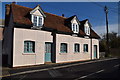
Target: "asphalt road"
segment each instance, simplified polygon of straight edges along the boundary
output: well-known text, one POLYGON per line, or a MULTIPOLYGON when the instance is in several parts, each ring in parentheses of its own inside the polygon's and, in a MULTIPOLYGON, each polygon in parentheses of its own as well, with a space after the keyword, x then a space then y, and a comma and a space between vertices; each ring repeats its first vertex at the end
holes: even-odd
POLYGON ((58 79, 62 80, 60 79, 71 80, 79 80, 84 79, 82 80, 86 79, 93 80, 93 79, 98 80, 102 80, 106 79, 108 80, 112 79, 116 80, 120 80, 120 66, 119 68, 120 63, 120 59, 114 59, 110 60, 100 61, 94 62, 90 62, 82 64, 78 64, 80 63, 66 65, 54 67, 49 68, 41 70, 42 69, 37 70, 39 69, 30 72, 26 72, 26 71, 22 74, 13 75, 6 77, 5 77, 1 80, 42 80, 46 79, 51 80, 51 79, 54 80, 58 79))

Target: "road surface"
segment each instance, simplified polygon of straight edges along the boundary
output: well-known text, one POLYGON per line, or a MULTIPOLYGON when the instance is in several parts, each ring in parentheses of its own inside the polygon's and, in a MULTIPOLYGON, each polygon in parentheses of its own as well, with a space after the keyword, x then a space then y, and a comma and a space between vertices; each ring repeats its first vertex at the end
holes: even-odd
POLYGON ((15 74, 14 73, 9 76, 7 76, 3 77, 3 80, 42 80, 47 79, 49 80, 54 79, 54 80, 58 79, 62 80, 60 79, 71 80, 82 80, 86 79, 93 80, 93 79, 98 80, 102 80, 107 79, 107 80, 111 79, 118 80, 116 79, 120 80, 120 69, 119 67, 120 63, 120 59, 111 59, 109 60, 104 60, 94 61, 82 63, 71 64, 67 65, 52 67, 44 69, 38 69, 38 68, 35 70, 31 70, 15 74))

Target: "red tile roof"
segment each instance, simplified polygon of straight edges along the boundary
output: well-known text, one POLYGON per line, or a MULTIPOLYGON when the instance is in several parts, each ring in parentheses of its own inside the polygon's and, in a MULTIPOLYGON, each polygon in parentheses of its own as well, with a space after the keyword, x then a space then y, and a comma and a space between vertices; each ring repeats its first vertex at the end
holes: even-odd
MULTIPOLYGON (((10 15, 9 12, 10 14, 10 10, 12 11, 13 15, 13 22, 15 23, 27 25, 32 25, 30 11, 34 9, 30 8, 18 5, 12 3, 12 5, 11 3, 9 7, 8 5, 6 9, 9 9, 7 10, 6 11, 6 13, 9 13, 5 15, 10 15), (8 8, 11 8, 12 9, 10 9, 8 8)), ((69 20, 74 17, 75 16, 73 16, 69 18, 67 18, 60 16, 55 15, 50 13, 44 12, 44 13, 46 16, 44 24, 44 26, 49 28, 56 29, 58 31, 67 32, 71 32, 72 34, 72 30, 68 27, 70 26, 65 25, 67 19, 68 20, 69 20)), ((84 36, 85 35, 84 31, 80 29, 79 33, 80 33, 81 36, 84 36)), ((99 36, 92 30, 91 29, 92 33, 91 36, 95 37, 93 36, 99 36)))

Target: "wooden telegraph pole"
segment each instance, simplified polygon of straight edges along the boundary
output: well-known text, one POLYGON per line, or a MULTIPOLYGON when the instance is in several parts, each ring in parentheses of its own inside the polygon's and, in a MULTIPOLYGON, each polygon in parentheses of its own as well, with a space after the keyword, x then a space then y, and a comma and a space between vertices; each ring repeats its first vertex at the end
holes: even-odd
POLYGON ((107 30, 106 35, 106 46, 107 48, 105 56, 108 57, 109 55, 109 41, 108 28, 108 9, 105 5, 104 9, 106 16, 106 32, 107 30))

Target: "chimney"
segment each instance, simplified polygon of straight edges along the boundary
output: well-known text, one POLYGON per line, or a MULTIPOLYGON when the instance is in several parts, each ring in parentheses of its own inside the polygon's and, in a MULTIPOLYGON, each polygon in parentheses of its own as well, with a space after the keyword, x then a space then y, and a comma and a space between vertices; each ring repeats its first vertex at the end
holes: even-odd
POLYGON ((13 0, 12 4, 16 4, 15 0, 14 2, 13 0))
POLYGON ((7 4, 5 6, 6 11, 5 14, 8 15, 9 15, 10 10, 10 6, 11 5, 7 4))
POLYGON ((11 5, 7 4, 5 6, 5 26, 8 26, 10 14, 10 6, 11 5))
POLYGON ((64 14, 62 14, 62 17, 64 17, 64 14))

